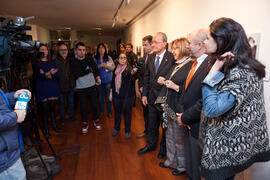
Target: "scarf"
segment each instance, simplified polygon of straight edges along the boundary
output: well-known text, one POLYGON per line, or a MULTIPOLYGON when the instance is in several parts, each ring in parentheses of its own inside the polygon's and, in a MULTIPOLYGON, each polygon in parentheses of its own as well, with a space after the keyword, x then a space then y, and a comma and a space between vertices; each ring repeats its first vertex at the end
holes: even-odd
POLYGON ((116 77, 115 78, 115 89, 116 93, 120 94, 119 93, 119 92, 121 85, 122 77, 122 73, 125 69, 127 66, 127 64, 123 65, 118 64, 116 69, 115 72, 116 77))

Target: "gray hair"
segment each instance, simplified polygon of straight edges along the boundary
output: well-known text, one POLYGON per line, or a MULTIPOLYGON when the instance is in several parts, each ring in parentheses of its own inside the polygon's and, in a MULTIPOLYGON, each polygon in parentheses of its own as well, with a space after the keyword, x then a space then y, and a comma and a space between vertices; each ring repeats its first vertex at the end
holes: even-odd
POLYGON ((167 38, 166 34, 162 32, 158 32, 157 34, 158 36, 158 34, 162 36, 162 38, 163 42, 167 42, 167 38))
POLYGON ((198 30, 197 29, 195 37, 197 43, 198 42, 204 42, 205 41, 207 37, 208 29, 203 28, 198 30))

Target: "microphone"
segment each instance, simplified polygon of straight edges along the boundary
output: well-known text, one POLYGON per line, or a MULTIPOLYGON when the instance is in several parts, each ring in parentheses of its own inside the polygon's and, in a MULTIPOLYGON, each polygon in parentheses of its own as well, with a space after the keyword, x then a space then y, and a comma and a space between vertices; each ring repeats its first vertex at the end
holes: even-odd
POLYGON ((27 110, 27 105, 30 99, 30 98, 25 90, 25 94, 19 94, 16 102, 15 107, 14 109, 16 110, 20 109, 18 110, 27 110))

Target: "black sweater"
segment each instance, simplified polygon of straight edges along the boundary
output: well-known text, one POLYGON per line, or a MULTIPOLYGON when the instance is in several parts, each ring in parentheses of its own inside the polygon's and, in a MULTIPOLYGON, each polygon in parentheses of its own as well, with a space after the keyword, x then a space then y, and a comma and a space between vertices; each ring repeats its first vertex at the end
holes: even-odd
POLYGON ((70 62, 71 67, 71 71, 76 79, 87 74, 91 73, 91 72, 93 73, 95 77, 100 76, 98 68, 95 62, 92 57, 87 56, 85 59, 81 60, 79 60, 75 58, 70 62), (88 66, 89 68, 86 67, 88 66))

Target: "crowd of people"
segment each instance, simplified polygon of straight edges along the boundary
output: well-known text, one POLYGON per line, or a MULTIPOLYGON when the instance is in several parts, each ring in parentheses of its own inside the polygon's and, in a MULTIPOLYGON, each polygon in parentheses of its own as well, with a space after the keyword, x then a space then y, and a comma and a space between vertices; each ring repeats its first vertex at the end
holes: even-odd
POLYGON ((263 78, 265 74, 265 66, 254 58, 245 32, 242 26, 231 18, 219 18, 211 23, 209 28, 196 30, 185 37, 174 40, 171 49, 172 53, 167 50, 167 38, 165 33, 159 32, 154 37, 149 36, 143 37, 143 46, 145 50, 144 63, 139 85, 142 96, 142 103, 144 107, 145 131, 136 137, 147 137, 147 142, 145 146, 138 150, 138 154, 144 154, 155 150, 159 136, 159 127, 162 126, 162 134, 158 158, 166 158, 165 162, 160 162, 159 167, 173 169, 172 174, 177 176, 186 173, 189 179, 196 180, 203 178, 209 180, 233 180, 236 174, 246 169, 256 162, 270 161, 270 150, 263 91, 263 78))
MULTIPOLYGON (((87 133, 89 128, 88 105, 90 100, 93 125, 97 130, 101 130, 101 117, 106 116, 111 119, 114 110, 114 129, 111 136, 117 136, 120 130, 122 115, 124 116, 125 130, 125 138, 130 139, 132 111, 136 98, 136 80, 137 80, 142 103, 145 126, 144 131, 135 137, 139 138, 146 137, 147 141, 145 146, 137 151, 141 155, 156 150, 159 137, 159 129, 161 125, 162 132, 158 159, 167 158, 158 165, 162 168, 172 168, 172 175, 178 176, 187 173, 188 179, 197 180, 202 177, 208 180, 233 180, 236 174, 244 170, 256 162, 270 161, 270 148, 263 92, 263 78, 265 74, 265 66, 254 58, 245 32, 240 24, 229 18, 219 18, 211 23, 208 29, 198 29, 187 36, 173 40, 171 47, 171 53, 168 49, 167 37, 165 33, 159 32, 153 36, 149 35, 142 38, 144 56, 138 59, 131 43, 125 44, 120 44, 118 56, 109 52, 107 43, 101 43, 94 47, 93 51, 82 42, 75 42, 73 50, 68 48, 67 44, 61 42, 54 45, 51 52, 47 45, 42 44, 39 48, 40 56, 33 64, 35 88, 33 93, 40 109, 45 136, 51 138, 49 123, 50 118, 53 130, 57 132, 61 131, 56 122, 56 101, 59 100, 59 108, 60 122, 64 125, 66 121, 66 104, 68 104, 68 119, 75 122, 75 107, 74 94, 80 105, 80 111, 82 123, 82 133, 87 133)), ((15 133, 16 122, 20 123, 26 114, 3 107, 8 114, 0 117, 0 158, 6 160, 4 164, 0 164, 0 177, 16 163, 21 164, 18 154, 19 149, 10 150, 9 138, 5 134, 9 131, 15 133), (6 117, 11 120, 9 124, 6 117)), ((0 106, 9 105, 8 100, 12 103, 21 91, 7 96, 0 90, 0 106)))

